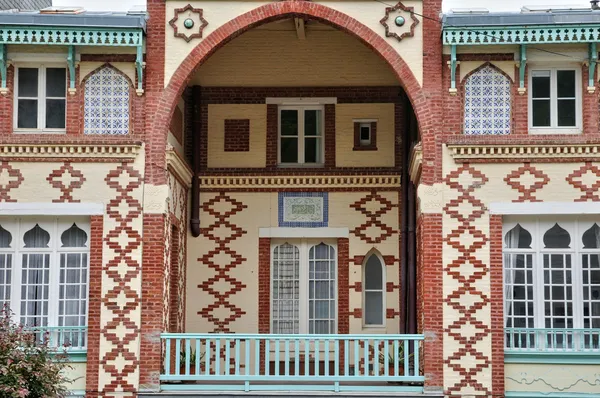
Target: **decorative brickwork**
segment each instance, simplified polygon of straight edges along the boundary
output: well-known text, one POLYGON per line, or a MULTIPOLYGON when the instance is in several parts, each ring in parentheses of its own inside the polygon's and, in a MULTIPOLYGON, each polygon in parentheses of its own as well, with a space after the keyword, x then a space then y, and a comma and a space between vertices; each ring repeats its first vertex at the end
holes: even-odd
POLYGON ((520 193, 520 196, 512 202, 525 202, 523 201, 537 202, 542 201, 535 198, 535 192, 549 183, 550 179, 547 174, 534 167, 529 163, 524 163, 524 165, 508 174, 504 179, 507 184, 520 193))
POLYGON ((222 192, 201 205, 202 210, 214 218, 214 222, 201 230, 202 236, 215 243, 214 248, 197 260, 208 265, 215 273, 197 286, 205 293, 213 297, 214 301, 197 313, 214 325, 213 332, 230 332, 230 325, 247 312, 230 302, 229 298, 243 290, 247 286, 231 275, 231 271, 248 260, 231 248, 231 243, 248 232, 232 222, 231 218, 248 207, 222 192), (216 314, 218 309, 226 309, 230 314, 225 317, 221 317, 216 314), (222 284, 229 284, 225 291, 220 289, 222 284), (228 206, 229 210, 223 210, 223 206, 228 206))
POLYGON ((93 394, 98 390, 98 386, 100 367, 100 344, 101 328, 100 324, 102 307, 102 300, 103 246, 103 216, 90 216, 90 253, 89 290, 88 294, 89 298, 88 309, 87 330, 88 332, 87 349, 86 382, 87 398, 98 397, 98 394, 93 394))
POLYGON ((16 200, 11 198, 10 193, 11 190, 19 187, 24 180, 24 178, 20 170, 13 168, 7 161, 2 161, 0 164, 0 202, 16 202, 16 200))
POLYGON ((600 201, 600 198, 598 190, 600 189, 600 168, 590 162, 586 162, 585 165, 574 171, 566 177, 566 181, 574 187, 582 191, 583 195, 579 198, 574 200, 577 202, 592 201, 600 201))
POLYGON ((190 4, 188 4, 184 7, 175 9, 174 17, 169 21, 169 25, 173 28, 175 37, 183 38, 186 42, 190 42, 193 38, 202 38, 203 29, 209 24, 203 17, 203 10, 195 8, 190 4), (185 24, 185 19, 189 19, 193 21, 193 25, 188 28, 185 24), (189 34, 183 29, 190 29, 189 34), (192 26, 197 24, 199 26, 192 26))
POLYGON ((250 150, 250 119, 226 119, 224 122, 224 152, 246 152, 250 150))
POLYGON ((503 396, 505 392, 504 379, 504 307, 503 302, 504 294, 503 271, 502 248, 502 216, 496 215, 490 215, 490 277, 491 293, 490 291, 492 338, 492 372, 493 376, 492 385, 492 392, 493 396, 503 396))
POLYGON ((402 2, 398 2, 395 6, 391 7, 386 7, 385 12, 385 16, 381 19, 380 23, 385 29, 385 37, 392 37, 400 41, 405 38, 414 36, 414 31, 419 22, 414 13, 414 7, 407 7, 402 4, 402 2), (404 27, 397 27, 394 22, 391 23, 395 24, 390 28, 390 26, 388 23, 389 16, 399 10, 402 10, 406 16, 410 15, 411 20, 411 24, 408 28, 404 27), (405 31, 399 34, 394 30, 402 30, 405 31))
POLYGON ((397 207, 397 205, 388 200, 375 191, 372 191, 360 200, 350 205, 350 207, 365 215, 367 219, 364 223, 351 230, 351 233, 358 237, 363 241, 370 244, 376 243, 380 243, 388 238, 398 231, 388 225, 384 222, 385 216, 393 207, 397 207))
POLYGON ((489 243, 489 238, 479 227, 485 211, 484 204, 475 196, 474 192, 488 182, 488 177, 466 163, 446 175, 444 183, 457 194, 457 198, 448 202, 444 208, 445 215, 444 222, 450 232, 444 236, 444 284, 445 288, 444 307, 444 343, 446 355, 444 359, 444 384, 447 394, 451 395, 473 390, 487 395, 491 393, 491 376, 489 372, 491 365, 491 329, 490 320, 484 316, 490 304, 490 297, 484 292, 490 278, 488 264, 476 253, 489 243))
POLYGON ((86 180, 81 171, 73 168, 70 162, 65 162, 60 168, 52 171, 46 179, 50 184, 53 187, 60 190, 61 194, 58 199, 53 199, 53 202, 69 202, 76 203, 81 201, 78 199, 74 199, 72 195, 73 191, 80 188, 86 180))
POLYGON ((98 391, 105 396, 120 390, 133 394, 137 391, 140 359, 139 349, 141 324, 139 316, 141 303, 141 265, 139 261, 142 238, 140 233, 142 225, 141 219, 142 207, 138 199, 138 191, 142 184, 142 176, 131 165, 123 163, 115 169, 109 172, 105 179, 108 186, 116 191, 116 196, 107 204, 105 226, 106 230, 105 245, 113 254, 105 259, 102 281, 102 309, 100 347, 100 362, 103 371, 99 380, 98 391))

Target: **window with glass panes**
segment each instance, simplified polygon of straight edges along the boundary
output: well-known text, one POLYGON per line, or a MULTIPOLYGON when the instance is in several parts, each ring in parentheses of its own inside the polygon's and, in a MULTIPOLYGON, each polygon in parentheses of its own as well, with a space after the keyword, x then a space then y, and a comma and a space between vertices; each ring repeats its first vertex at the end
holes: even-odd
POLYGON ((385 317, 384 312, 385 306, 384 302, 386 289, 385 278, 385 267, 380 257, 374 253, 368 257, 364 267, 364 281, 363 312, 364 324, 367 326, 381 326, 385 325, 385 317))
POLYGON ((271 307, 272 333, 292 334, 304 333, 317 334, 331 334, 336 332, 336 312, 337 286, 336 282, 337 266, 336 250, 334 245, 321 242, 312 242, 304 240, 275 243, 272 247, 271 298, 271 307))
POLYGON ((530 69, 530 128, 534 131, 547 132, 551 129, 555 129, 574 132, 580 127, 581 100, 580 87, 581 83, 580 74, 577 69, 547 68, 543 69, 530 69))
POLYGON ((15 126, 17 130, 48 131, 65 131, 66 121, 66 67, 38 66, 36 67, 16 67, 15 99, 15 126))
POLYGON ((89 221, 84 218, 29 218, 0 218, 0 305, 8 305, 16 320, 25 326, 49 331, 51 343, 82 349, 86 346, 87 322, 89 254, 89 221))
POLYGON ((281 106, 279 109, 279 151, 278 160, 280 165, 293 164, 304 164, 309 165, 322 164, 324 157, 324 140, 323 136, 324 112, 322 106, 281 106))
POLYGON ((506 219, 504 225, 503 260, 504 273, 505 327, 518 330, 509 336, 520 341, 506 341, 508 347, 538 347, 567 349, 573 348, 576 343, 598 348, 598 332, 600 332, 600 219, 575 220, 566 218, 540 218, 506 219), (548 334, 540 335, 529 333, 520 329, 548 329, 548 334), (596 329, 595 340, 593 334, 585 333, 576 342, 578 330, 596 329), (534 340, 538 338, 544 339, 543 344, 534 340), (568 332, 561 331, 565 329, 572 330, 568 332))

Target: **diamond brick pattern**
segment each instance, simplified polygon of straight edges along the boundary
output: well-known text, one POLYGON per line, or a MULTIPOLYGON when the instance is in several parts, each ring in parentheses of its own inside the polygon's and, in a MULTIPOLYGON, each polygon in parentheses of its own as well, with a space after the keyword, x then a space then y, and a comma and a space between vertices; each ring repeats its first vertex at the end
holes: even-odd
POLYGON ((507 175, 504 180, 507 184, 520 193, 520 196, 512 202, 525 202, 523 201, 537 202, 541 201, 535 197, 536 191, 542 188, 549 183, 550 179, 548 175, 534 167, 529 163, 525 163, 525 164, 507 175), (523 176, 530 179, 529 183, 525 185, 522 181, 523 176))
POLYGON ((215 243, 215 247, 197 260, 214 270, 214 274, 197 286, 203 291, 213 297, 214 301, 200 310, 198 314, 214 324, 213 332, 230 332, 230 324, 242 317, 246 312, 229 301, 230 297, 245 289, 246 285, 232 276, 232 270, 241 265, 248 260, 232 249, 231 243, 248 232, 231 222, 231 217, 247 208, 247 206, 222 192, 216 196, 202 204, 203 211, 213 216, 216 220, 207 227, 201 229, 201 234, 215 243), (223 210, 223 204, 229 204, 229 209, 223 210), (229 315, 222 315, 225 311, 229 315), (227 285, 223 291, 223 285, 227 285))
POLYGON ((573 186, 583 192, 583 195, 579 198, 575 199, 576 202, 591 201, 600 201, 600 197, 598 191, 600 188, 600 169, 595 165, 590 162, 586 162, 585 165, 574 171, 566 177, 566 181, 573 186), (586 181, 585 176, 590 174, 593 182, 590 184, 591 181, 586 181))
POLYGON ((69 162, 65 162, 60 168, 52 171, 46 179, 52 187, 59 189, 62 195, 57 199, 53 199, 53 202, 66 202, 77 203, 81 201, 73 198, 72 194, 75 189, 79 189, 86 180, 83 174, 80 170, 74 169, 72 165, 69 162))
POLYGON ((455 281, 456 289, 444 297, 444 302, 458 314, 458 318, 451 319, 443 326, 447 337, 458 349, 444 358, 445 368, 461 376, 461 381, 453 385, 447 385, 446 395, 460 394, 465 390, 471 389, 486 395, 491 395, 491 385, 486 385, 478 377, 482 370, 491 366, 491 356, 476 349, 481 339, 490 335, 492 329, 480 316, 482 310, 490 305, 490 298, 479 289, 489 278, 489 267, 477 257, 477 252, 489 242, 489 238, 476 227, 476 221, 484 215, 484 207, 480 200, 475 197, 474 192, 488 181, 487 177, 468 164, 462 164, 460 168, 445 176, 444 183, 459 194, 457 198, 447 203, 444 209, 446 216, 457 221, 459 225, 444 236, 444 242, 459 253, 452 259, 445 262, 444 273, 455 281), (476 270, 466 275, 460 271, 466 266, 471 266, 476 270), (463 334, 463 326, 476 331, 472 334, 463 334))
POLYGON ((495 68, 488 64, 470 75, 466 80, 465 85, 464 126, 464 133, 468 135, 504 135, 510 133, 511 121, 511 80, 495 68))
POLYGON ((84 134, 121 135, 129 134, 130 106, 130 86, 128 80, 119 72, 110 66, 104 66, 89 76, 85 83, 84 116, 84 134))
POLYGON ((0 164, 0 202, 16 202, 16 200, 11 198, 10 193, 11 190, 19 187, 24 180, 24 178, 20 170, 13 168, 7 161, 2 161, 0 164))
POLYGON ((139 282, 141 275, 141 265, 138 259, 142 241, 138 226, 143 208, 134 194, 140 187, 142 183, 141 174, 129 164, 123 163, 109 173, 105 179, 108 186, 118 194, 107 204, 107 215, 110 219, 110 228, 104 238, 105 245, 115 254, 104 263, 103 280, 102 311, 104 315, 101 321, 101 340, 106 344, 101 344, 100 363, 105 374, 99 383, 99 392, 103 395, 110 396, 112 392, 121 391, 135 393, 137 389, 137 377, 140 362, 139 353, 133 348, 139 346, 140 338, 140 319, 134 314, 140 311, 141 297, 139 282), (121 206, 125 202, 129 206, 121 206))
POLYGON ((362 224, 352 230, 351 233, 358 237, 363 241, 370 244, 376 243, 380 243, 396 233, 397 231, 383 222, 382 218, 393 208, 398 206, 376 192, 372 191, 360 200, 350 205, 350 207, 366 216, 367 220, 362 224))

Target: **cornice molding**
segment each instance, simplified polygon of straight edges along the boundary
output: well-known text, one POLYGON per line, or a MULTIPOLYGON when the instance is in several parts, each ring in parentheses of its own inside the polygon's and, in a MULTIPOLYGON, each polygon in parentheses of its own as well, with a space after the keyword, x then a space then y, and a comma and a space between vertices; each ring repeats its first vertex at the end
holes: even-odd
POLYGON ((69 159, 84 161, 93 161, 110 159, 121 160, 134 160, 138 155, 142 146, 138 144, 71 144, 65 143, 43 144, 18 144, 12 143, 10 144, 0 144, 0 159, 7 160, 16 159, 14 160, 28 159, 38 161, 51 161, 69 159))
POLYGON ((409 176, 411 180, 414 184, 418 184, 420 177, 422 166, 422 145, 420 141, 412 148, 409 161, 409 176))
POLYGON ((457 161, 471 161, 483 160, 488 161, 509 160, 532 161, 539 159, 567 159, 571 160, 586 159, 596 159, 600 160, 600 144, 497 144, 493 145, 471 144, 446 144, 453 159, 457 161))
POLYGON ((401 179, 399 175, 377 175, 365 176, 343 175, 328 176, 316 175, 309 175, 301 176, 291 175, 289 176, 199 176, 200 182, 200 191, 206 191, 240 189, 254 189, 267 190, 290 189, 311 189, 334 190, 373 189, 400 189, 400 185, 401 179))
POLYGON ((174 175, 180 182, 184 183, 187 188, 191 187, 193 172, 186 162, 181 158, 173 148, 169 148, 166 153, 167 167, 170 172, 174 174, 174 175))

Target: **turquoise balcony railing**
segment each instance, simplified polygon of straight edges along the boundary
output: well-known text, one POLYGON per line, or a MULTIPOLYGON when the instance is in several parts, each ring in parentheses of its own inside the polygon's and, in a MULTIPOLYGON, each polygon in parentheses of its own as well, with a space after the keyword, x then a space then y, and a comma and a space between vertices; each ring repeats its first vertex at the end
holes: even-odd
POLYGON ((36 338, 43 342, 47 338, 49 346, 64 349, 68 353, 85 353, 87 350, 87 326, 58 326, 52 327, 32 327, 28 329, 35 332, 36 338))
POLYGON ((304 335, 254 334, 222 334, 166 333, 161 335, 164 349, 164 363, 160 378, 162 390, 258 391, 283 391, 301 390, 322 391, 395 391, 422 392, 424 379, 420 364, 424 335, 304 335))
POLYGON ((596 353, 600 354, 600 329, 571 329, 564 328, 546 329, 524 328, 505 328, 505 352, 509 353, 544 352, 561 353, 559 352, 590 353, 596 353))

